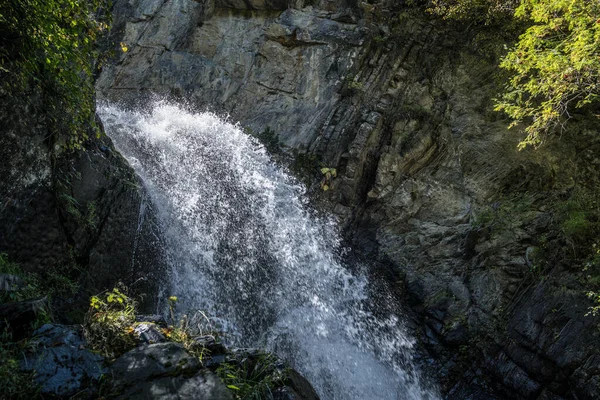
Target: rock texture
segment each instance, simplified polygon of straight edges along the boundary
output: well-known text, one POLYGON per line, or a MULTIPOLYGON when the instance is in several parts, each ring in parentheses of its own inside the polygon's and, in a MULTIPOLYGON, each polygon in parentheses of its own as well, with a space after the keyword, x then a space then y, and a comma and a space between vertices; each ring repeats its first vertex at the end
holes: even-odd
POLYGON ((492 112, 492 99, 497 93, 493 64, 469 31, 463 32, 389 0, 358 5, 339 1, 316 1, 311 5, 274 2, 118 0, 115 5, 113 40, 131 48, 105 67, 97 86, 103 97, 132 103, 152 93, 186 100, 190 104, 226 112, 257 133, 270 126, 288 149, 317 156, 322 166, 337 167, 338 174, 320 200, 341 218, 355 247, 385 268, 388 277, 399 283, 422 325, 421 338, 437 361, 438 380, 451 398, 492 398, 491 389, 500 398, 549 399, 594 399, 600 389, 598 319, 585 316, 589 303, 581 270, 558 253, 570 251, 555 224, 555 205, 565 199, 583 182, 599 182, 597 126, 577 121, 574 135, 551 141, 540 150, 517 151, 518 134, 507 131, 507 123, 492 112), (552 254, 542 266, 533 256, 545 244, 552 254))
POLYGON ((34 379, 40 386, 41 392, 46 395, 57 396, 63 398, 86 393, 89 397, 92 393, 91 388, 99 383, 102 376, 108 370, 103 366, 104 361, 102 357, 84 348, 85 343, 80 333, 66 326, 47 324, 34 332, 34 338, 30 342, 30 351, 21 362, 21 366, 24 371, 31 371, 35 373, 34 379))
POLYGON ((233 399, 232 395, 218 377, 208 370, 200 370, 201 366, 198 360, 187 353, 182 345, 170 342, 143 346, 130 351, 115 361, 111 368, 113 379, 113 393, 119 393, 118 398, 131 399, 145 399, 149 398, 164 399, 176 399, 193 397, 211 399, 233 399))
MULTIPOLYGON (((233 399, 232 393, 214 371, 224 362, 243 365, 244 370, 251 371, 252 365, 266 355, 262 352, 253 350, 227 350, 223 345, 204 347, 202 360, 190 354, 183 345, 163 339, 161 343, 150 343, 140 334, 138 346, 111 362, 90 351, 81 333, 81 327, 47 324, 34 332, 20 362, 22 372, 34 372, 34 380, 40 387, 40 395, 61 398, 76 396, 83 398, 105 397, 123 399, 178 399, 195 398, 209 400, 224 400, 233 399)), ((269 356, 271 364, 267 366, 261 364, 262 374, 268 373, 265 368, 285 370, 285 382, 273 389, 274 399, 319 400, 314 389, 303 377, 273 356, 269 356)), ((265 379, 264 375, 252 375, 252 379, 265 379)), ((238 379, 249 379, 241 374, 238 379)), ((146 322, 139 326, 151 324, 146 322)))
POLYGON ((87 303, 89 296, 112 286, 119 280, 129 283, 137 282, 141 292, 153 292, 159 276, 147 279, 160 268, 160 257, 152 235, 156 231, 141 183, 125 160, 116 152, 109 138, 92 139, 85 144, 83 151, 69 152, 50 140, 41 100, 34 92, 29 99, 9 98, 1 93, 0 121, 3 131, 0 137, 0 154, 5 162, 0 167, 2 182, 0 189, 0 251, 5 253, 23 269, 31 272, 66 271, 82 286, 81 301, 87 303), (144 270, 138 269, 141 264, 147 265, 144 270), (147 266, 156 266, 155 271, 150 270, 147 266))

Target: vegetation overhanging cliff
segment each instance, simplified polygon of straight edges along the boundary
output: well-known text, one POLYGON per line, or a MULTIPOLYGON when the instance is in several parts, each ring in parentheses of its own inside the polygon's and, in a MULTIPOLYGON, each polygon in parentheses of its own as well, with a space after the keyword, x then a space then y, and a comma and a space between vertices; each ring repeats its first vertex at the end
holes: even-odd
MULTIPOLYGON (((600 283, 598 186, 600 182, 597 133, 598 37, 598 3, 579 1, 435 1, 430 5, 389 2, 316 1, 306 9, 302 3, 215 1, 200 2, 115 2, 115 23, 111 36, 116 50, 126 44, 127 53, 116 51, 100 76, 99 89, 104 97, 124 99, 148 90, 225 110, 258 133, 271 128, 286 149, 301 154, 320 200, 346 223, 349 240, 380 267, 373 273, 397 285, 399 296, 408 299, 420 324, 421 340, 437 360, 444 390, 459 399, 475 387, 512 398, 595 398, 599 396, 598 320, 591 313, 600 283), (542 146, 517 150, 524 137, 506 130, 510 122, 493 110, 500 106, 527 131, 526 143, 542 146), (319 190, 319 168, 336 168, 325 193, 319 190), (240 43, 224 34, 232 25, 242 30, 237 34, 257 40, 240 43), (519 7, 521 16, 535 18, 515 21, 510 5, 519 7), (568 112, 569 122, 557 135, 550 127, 561 126, 568 112), (497 68, 502 58, 513 79, 497 68), (429 8, 447 18, 438 19, 424 9, 429 8), (240 53, 235 63, 223 56, 240 53)), ((80 303, 98 288, 112 287, 115 275, 137 281, 131 257, 143 195, 136 177, 105 138, 96 138, 91 87, 93 64, 84 30, 103 28, 83 18, 90 10, 75 7, 70 15, 44 12, 8 14, 2 7, 2 76, 9 85, 2 88, 2 152, 4 156, 0 246, 29 271, 39 271, 45 279, 57 271, 87 288, 79 296, 80 303), (19 35, 27 16, 46 25, 47 31, 19 35), (56 49, 79 54, 73 60, 56 49), (117 252, 112 243, 130 243, 117 252), (30 53, 22 59, 17 44, 30 53), (61 24, 48 23, 47 18, 60 18, 61 24)), ((74 7, 85 3, 55 1, 30 4, 74 7)))

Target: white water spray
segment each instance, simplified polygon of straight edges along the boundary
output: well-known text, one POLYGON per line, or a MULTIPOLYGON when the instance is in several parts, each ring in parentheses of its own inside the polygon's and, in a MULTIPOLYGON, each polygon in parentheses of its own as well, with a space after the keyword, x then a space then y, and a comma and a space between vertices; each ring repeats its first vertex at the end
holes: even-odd
POLYGON ((209 113, 194 114, 172 105, 157 102, 148 113, 127 111, 114 106, 104 106, 98 111, 109 135, 143 180, 158 211, 170 270, 168 293, 179 297, 187 309, 201 309, 222 319, 232 345, 251 347, 265 347, 285 359, 309 380, 323 399, 357 400, 370 399, 436 399, 434 392, 421 386, 419 376, 411 364, 412 341, 405 336, 401 319, 393 315, 382 318, 373 316, 365 275, 348 272, 338 257, 340 240, 333 223, 316 217, 309 212, 302 197, 303 189, 300 184, 271 162, 263 147, 237 127, 209 113))

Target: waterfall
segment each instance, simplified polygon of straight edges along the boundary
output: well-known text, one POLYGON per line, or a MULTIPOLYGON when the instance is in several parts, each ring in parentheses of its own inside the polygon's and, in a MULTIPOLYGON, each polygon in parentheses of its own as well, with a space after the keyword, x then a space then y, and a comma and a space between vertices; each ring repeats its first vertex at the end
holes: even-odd
POLYGON ((158 212, 169 269, 167 293, 180 297, 178 307, 190 310, 199 309, 219 318, 228 344, 240 347, 261 347, 275 352, 305 376, 323 399, 436 399, 435 391, 424 387, 411 361, 413 342, 404 332, 402 318, 395 315, 375 316, 366 276, 359 267, 350 269, 341 261, 340 239, 334 221, 319 216, 307 206, 302 185, 273 162, 263 147, 240 128, 210 113, 192 113, 172 104, 157 102, 147 111, 129 111, 110 104, 100 107, 99 112, 108 134, 142 179, 158 212))

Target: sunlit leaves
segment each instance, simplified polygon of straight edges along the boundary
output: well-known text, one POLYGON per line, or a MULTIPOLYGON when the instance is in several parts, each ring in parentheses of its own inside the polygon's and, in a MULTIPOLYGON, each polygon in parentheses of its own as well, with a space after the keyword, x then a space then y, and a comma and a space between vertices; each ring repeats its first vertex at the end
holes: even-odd
POLYGON ((52 131, 56 132, 60 131, 70 133, 66 142, 67 147, 78 148, 87 136, 87 127, 94 124, 94 102, 92 76, 95 62, 94 43, 101 31, 105 30, 108 7, 107 0, 20 0, 0 3, 0 29, 3 39, 0 43, 0 79, 2 86, 15 96, 29 88, 36 88, 42 91, 46 100, 44 105, 52 131), (106 13, 100 16, 99 9, 106 13))
POLYGON ((321 167, 321 173, 323 174, 323 178, 321 181, 320 186, 323 191, 327 191, 332 188, 333 182, 334 179, 337 178, 337 170, 334 168, 323 167, 322 169, 321 167))
POLYGON ((503 59, 500 66, 512 74, 501 97, 496 103, 496 110, 505 112, 512 120, 511 126, 523 126, 527 137, 520 143, 520 149, 530 145, 536 146, 542 143, 548 134, 564 128, 566 122, 571 118, 573 110, 598 101, 600 96, 600 1, 592 0, 433 0, 431 11, 448 19, 465 20, 477 23, 499 22, 508 27, 510 20, 519 22, 526 28, 515 45, 503 59))
POLYGON ((488 24, 497 22, 497 21, 512 17, 514 10, 519 5, 519 0, 432 0, 429 12, 439 15, 446 19, 461 20, 468 20, 488 24))
POLYGON ((598 100, 600 91, 600 2, 584 0, 523 0, 515 14, 516 18, 530 19, 533 23, 521 37, 517 44, 503 60, 500 66, 514 73, 505 93, 495 108, 505 112, 513 119, 513 126, 525 121, 527 138, 519 144, 521 148, 542 143, 546 134, 562 127, 571 116, 572 110, 598 100))

